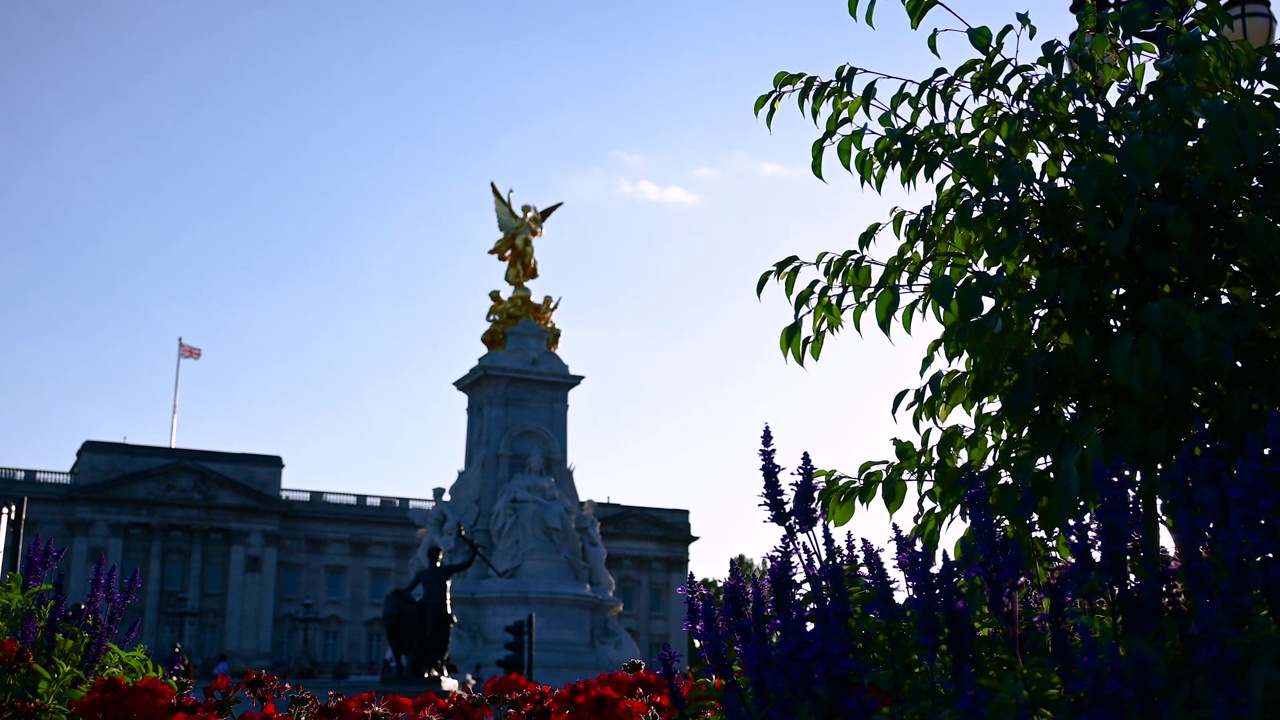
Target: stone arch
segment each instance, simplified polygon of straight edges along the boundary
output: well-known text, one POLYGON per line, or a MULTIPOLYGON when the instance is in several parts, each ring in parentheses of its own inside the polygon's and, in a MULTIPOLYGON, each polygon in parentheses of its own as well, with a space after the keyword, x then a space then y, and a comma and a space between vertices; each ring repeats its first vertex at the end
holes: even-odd
POLYGON ((567 498, 574 508, 578 508, 579 500, 576 488, 567 469, 567 462, 563 449, 554 434, 543 425, 527 423, 509 429, 500 440, 498 451, 498 486, 492 489, 495 492, 516 473, 524 469, 525 459, 532 445, 536 443, 541 448, 546 464, 548 474, 552 476, 560 493, 567 498))
POLYGON ((558 441, 552 432, 542 425, 527 423, 510 428, 499 441, 497 456, 499 484, 506 483, 514 473, 524 470, 524 462, 533 446, 538 446, 541 450, 550 474, 558 477, 564 465, 563 452, 558 441))

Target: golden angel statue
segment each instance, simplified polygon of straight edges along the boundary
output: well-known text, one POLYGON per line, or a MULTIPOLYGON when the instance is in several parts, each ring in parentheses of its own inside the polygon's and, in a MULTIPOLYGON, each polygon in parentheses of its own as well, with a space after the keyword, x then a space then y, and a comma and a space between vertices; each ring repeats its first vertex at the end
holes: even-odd
POLYGON ((500 193, 495 184, 491 183, 499 229, 504 234, 489 252, 509 264, 504 279, 517 290, 515 294, 527 295, 526 283, 538 277, 537 264, 534 255, 533 239, 542 235, 543 224, 562 203, 558 203, 540 211, 532 205, 522 205, 518 216, 511 203, 511 191, 505 199, 500 193))

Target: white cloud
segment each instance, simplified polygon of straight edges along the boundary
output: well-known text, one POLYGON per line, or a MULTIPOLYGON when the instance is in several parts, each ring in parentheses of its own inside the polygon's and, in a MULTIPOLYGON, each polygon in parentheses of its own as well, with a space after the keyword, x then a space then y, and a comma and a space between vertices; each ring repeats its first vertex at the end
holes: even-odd
POLYGON ((664 202, 682 204, 691 204, 699 202, 699 196, 681 187, 674 185, 660 186, 647 180, 642 179, 634 183, 624 178, 619 178, 618 193, 656 202, 664 202))
POLYGON ((619 150, 610 151, 610 157, 627 164, 639 166, 645 164, 645 159, 642 155, 634 153, 629 153, 619 150))
POLYGON ((791 177, 798 173, 797 169, 769 162, 761 162, 758 167, 759 173, 763 176, 791 177))
POLYGON ((710 178, 718 176, 721 173, 717 169, 710 167, 700 167, 693 170, 692 174, 697 177, 704 178, 710 178))

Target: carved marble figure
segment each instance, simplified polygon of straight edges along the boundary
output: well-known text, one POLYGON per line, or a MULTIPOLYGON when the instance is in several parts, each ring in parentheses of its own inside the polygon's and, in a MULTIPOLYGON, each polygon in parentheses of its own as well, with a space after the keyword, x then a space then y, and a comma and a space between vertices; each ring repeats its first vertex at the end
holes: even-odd
POLYGON ((592 641, 596 653, 598 666, 612 670, 620 669, 625 663, 637 658, 639 653, 634 641, 622 626, 616 616, 608 615, 599 615, 593 620, 592 641))
POLYGON ((581 540, 588 579, 592 592, 605 597, 612 597, 616 588, 616 583, 606 566, 607 552, 600 533, 600 522, 594 515, 595 501, 589 500, 584 503, 583 511, 578 515, 576 524, 581 540))
POLYGON ((564 557, 572 576, 579 577, 581 573, 580 549, 574 524, 573 511, 557 490, 554 479, 545 473, 543 455, 535 447, 528 457, 526 470, 517 474, 504 487, 492 510, 490 524, 494 548, 493 563, 501 577, 513 576, 528 556, 535 553, 558 554, 564 557))
POLYGON ((409 515, 420 527, 418 531, 420 543, 409 563, 410 577, 414 576, 428 564, 428 552, 430 548, 437 547, 448 553, 453 552, 457 546, 457 540, 463 524, 461 519, 453 509, 452 504, 444 499, 445 489, 441 487, 433 488, 433 506, 428 510, 410 510, 409 515))

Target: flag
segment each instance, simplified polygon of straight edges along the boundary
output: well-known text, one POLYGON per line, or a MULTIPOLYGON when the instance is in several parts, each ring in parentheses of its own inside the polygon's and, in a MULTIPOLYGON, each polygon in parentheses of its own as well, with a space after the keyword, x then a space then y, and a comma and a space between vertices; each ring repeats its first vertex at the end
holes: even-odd
POLYGON ((202 352, 200 349, 181 342, 180 341, 179 354, 180 359, 187 358, 195 360, 200 359, 202 352))

